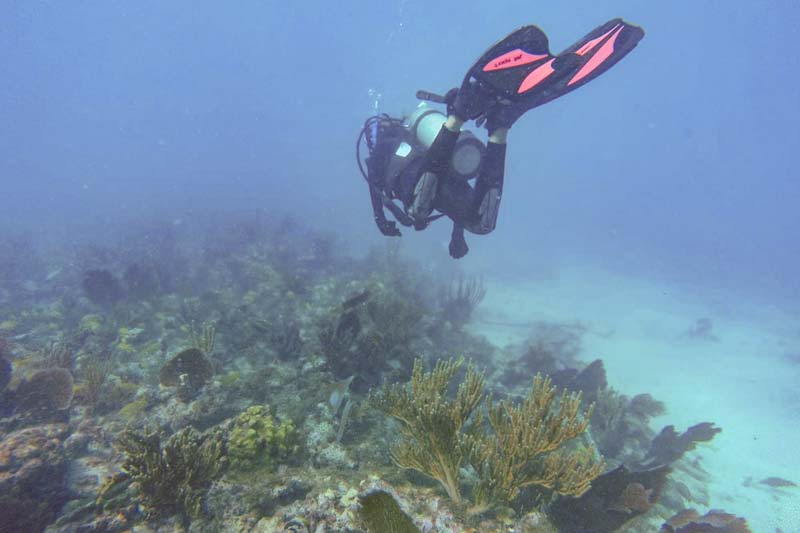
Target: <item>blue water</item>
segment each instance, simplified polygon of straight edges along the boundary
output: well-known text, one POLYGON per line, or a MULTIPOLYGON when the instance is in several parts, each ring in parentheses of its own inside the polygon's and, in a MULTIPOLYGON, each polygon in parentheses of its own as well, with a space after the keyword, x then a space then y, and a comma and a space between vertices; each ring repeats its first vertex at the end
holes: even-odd
MULTIPOLYGON (((599 24, 618 15, 645 28, 646 37, 629 57, 593 83, 522 118, 511 131, 503 203, 497 230, 490 236, 466 236, 472 251, 458 266, 504 281, 542 279, 576 264, 649 281, 664 291, 681 289, 717 310, 735 305, 739 319, 766 308, 794 313, 800 296, 800 216, 796 158, 800 149, 800 79, 796 40, 800 35, 800 5, 791 1, 584 1, 565 4, 522 1, 470 2, 405 0, 390 2, 243 2, 174 1, 0 2, 0 232, 63 243, 105 238, 128 225, 157 219, 178 225, 210 210, 240 212, 291 212, 312 226, 335 232, 342 247, 355 254, 382 240, 373 223, 366 188, 355 166, 354 143, 362 121, 375 109, 396 115, 413 110, 417 88, 442 92, 459 83, 466 67, 492 42, 521 24, 536 23, 549 34, 552 51, 561 50, 599 24)), ((446 247, 450 227, 442 221, 422 234, 406 230, 403 241, 408 252, 433 264, 451 264, 446 247)), ((799 348, 795 332, 784 344, 787 353, 799 348)), ((791 321, 778 329, 796 332, 799 326, 791 321)))
MULTIPOLYGON (((288 208, 316 225, 337 229, 347 241, 376 240, 364 187, 354 167, 353 144, 361 122, 374 106, 369 89, 381 94, 380 110, 396 114, 413 109, 416 88, 442 91, 458 83, 467 65, 499 36, 524 23, 537 23, 548 32, 553 50, 560 50, 601 22, 618 15, 643 26, 648 34, 637 50, 596 83, 536 111, 517 124, 510 139, 507 186, 498 232, 490 237, 470 239, 475 257, 492 246, 541 257, 575 252, 631 268, 653 269, 698 282, 725 283, 796 299, 800 248, 795 245, 800 187, 793 178, 800 99, 794 77, 799 59, 792 52, 800 10, 793 2, 581 2, 564 7, 500 1, 492 5, 405 1, 391 3, 351 2, 341 9, 325 3, 244 2, 224 9, 212 2, 3 2, 0 6, 0 101, 0 174, 3 184, 0 219, 4 227, 39 228, 177 214, 200 208, 288 208)), ((446 227, 432 230, 438 240, 446 238, 446 227)))

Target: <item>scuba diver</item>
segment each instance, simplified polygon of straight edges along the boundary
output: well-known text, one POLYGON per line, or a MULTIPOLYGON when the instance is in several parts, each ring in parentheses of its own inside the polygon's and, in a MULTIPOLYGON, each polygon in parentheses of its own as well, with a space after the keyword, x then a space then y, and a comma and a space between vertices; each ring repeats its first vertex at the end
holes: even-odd
POLYGON ((643 29, 615 18, 597 28, 558 55, 549 53, 548 39, 542 30, 532 25, 521 27, 488 49, 467 72, 460 87, 452 89, 442 96, 424 91, 417 91, 417 97, 423 101, 408 118, 394 118, 382 113, 367 119, 358 137, 356 153, 359 168, 369 187, 374 219, 382 235, 401 236, 396 222, 386 219, 385 208, 401 225, 421 230, 437 219, 446 216, 454 222, 448 251, 453 258, 462 258, 469 250, 464 235, 465 230, 478 235, 488 234, 495 229, 503 188, 507 136, 510 128, 527 111, 568 93, 602 74, 631 51, 645 35, 643 29), (488 130, 488 141, 485 145, 470 132, 460 128, 471 119, 488 130), (423 102, 430 101, 446 105, 447 116, 423 102), (366 172, 362 163, 361 145, 367 146, 366 172))

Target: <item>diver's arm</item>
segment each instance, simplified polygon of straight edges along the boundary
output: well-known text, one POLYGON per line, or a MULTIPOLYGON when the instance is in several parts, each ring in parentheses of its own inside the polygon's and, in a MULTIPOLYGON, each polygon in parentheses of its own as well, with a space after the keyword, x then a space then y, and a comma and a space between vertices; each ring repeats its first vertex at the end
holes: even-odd
POLYGON ((454 222, 449 245, 449 254, 455 259, 459 259, 465 256, 469 250, 464 235, 464 227, 459 224, 454 222))
POLYGON ((372 210, 373 212, 373 216, 376 222, 380 220, 386 220, 383 206, 382 202, 378 188, 371 184, 369 184, 369 190, 372 210))
POLYGON ((381 192, 378 188, 371 184, 369 185, 370 197, 373 213, 374 220, 380 232, 386 236, 401 236, 401 233, 397 227, 395 222, 387 220, 385 215, 381 192))
POLYGON ((369 189, 371 205, 373 213, 373 218, 380 232, 386 236, 400 236, 401 234, 394 221, 387 220, 384 210, 384 195, 383 190, 385 183, 385 175, 387 163, 387 156, 390 145, 382 142, 366 160, 367 168, 367 184, 369 189))

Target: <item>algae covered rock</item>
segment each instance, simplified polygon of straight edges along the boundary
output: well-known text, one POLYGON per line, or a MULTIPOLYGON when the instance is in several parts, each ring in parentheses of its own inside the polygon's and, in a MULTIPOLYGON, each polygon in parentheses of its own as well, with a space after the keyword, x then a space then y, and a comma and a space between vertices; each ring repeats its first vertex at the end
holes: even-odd
POLYGON ((70 406, 73 396, 74 381, 70 372, 63 368, 48 368, 36 372, 30 378, 19 385, 15 392, 15 400, 17 411, 29 413, 41 413, 46 414, 66 409, 70 406))
POLYGON ((290 458, 299 449, 297 431, 291 420, 279 420, 272 415, 268 406, 251 406, 238 416, 235 420, 229 436, 228 445, 228 454, 231 468, 242 472, 250 470, 272 470, 277 464, 290 458))
POLYGON ((64 452, 63 442, 69 431, 67 424, 48 424, 14 431, 0 441, 0 531, 41 531, 48 523, 52 521, 69 497, 66 481, 67 463, 64 452))

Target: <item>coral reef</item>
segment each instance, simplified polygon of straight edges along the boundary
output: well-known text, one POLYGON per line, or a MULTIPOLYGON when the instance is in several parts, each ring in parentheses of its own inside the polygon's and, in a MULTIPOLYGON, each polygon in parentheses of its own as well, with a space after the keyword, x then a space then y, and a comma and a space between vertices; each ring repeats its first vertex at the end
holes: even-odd
POLYGON ((424 310, 419 304, 383 288, 376 288, 349 298, 341 305, 333 309, 323 319, 319 329, 318 339, 328 367, 337 379, 343 379, 355 374, 354 390, 365 392, 371 387, 379 385, 388 375, 403 378, 408 376, 413 359, 411 345, 421 332, 416 327, 422 316, 424 310))
POLYGON ((89 300, 98 305, 105 307, 110 306, 120 301, 124 296, 124 291, 119 281, 112 273, 107 270, 88 270, 84 275, 82 285, 85 294, 89 300))
POLYGON ((619 464, 625 463, 637 464, 642 461, 653 437, 653 433, 649 426, 650 419, 663 413, 664 405, 647 394, 641 394, 630 398, 609 388, 598 390, 595 406, 591 419, 590 430, 598 448, 605 458, 619 464))
POLYGON ((104 490, 104 495, 120 484, 135 483, 149 515, 161 516, 179 512, 189 517, 199 517, 203 515, 203 497, 211 481, 219 475, 226 465, 224 440, 221 433, 217 431, 201 434, 190 427, 173 435, 162 445, 161 436, 157 432, 142 434, 129 430, 122 432, 117 444, 125 455, 121 475, 111 480, 104 490))
POLYGON ((51 522, 69 497, 66 485, 67 461, 64 453, 63 442, 69 432, 67 424, 48 424, 23 429, 7 434, 0 442, 0 530, 9 532, 42 531, 47 524, 51 522))
POLYGON ((0 355, 0 394, 4 391, 10 382, 12 374, 12 364, 7 360, 0 355))
POLYGON ((14 392, 14 401, 17 411, 27 413, 46 416, 53 412, 69 408, 73 397, 73 379, 70 372, 62 368, 48 368, 36 372, 29 378, 18 385, 14 392))
POLYGON ((413 469, 437 480, 455 503, 463 502, 458 475, 463 464, 470 463, 479 478, 473 489, 470 514, 480 514, 494 507, 513 504, 523 488, 533 486, 563 495, 580 496, 589 488, 591 481, 602 472, 603 465, 592 446, 569 450, 565 445, 586 431, 591 411, 580 413, 581 395, 564 391, 559 398, 549 379, 537 375, 526 398, 518 405, 505 401, 494 404, 490 396, 486 402, 488 426, 480 413, 473 415, 484 396, 484 378, 470 367, 453 400, 447 397, 448 386, 461 365, 461 361, 439 361, 431 372, 424 372, 422 360, 415 361, 410 384, 388 386, 372 400, 376 408, 400 422, 403 439, 392 451, 393 460, 401 467, 413 469))
POLYGON ((374 491, 359 497, 360 508, 359 515, 366 525, 367 529, 370 533, 388 532, 397 533, 420 533, 418 529, 408 515, 404 513, 396 501, 389 493, 382 491, 374 491))
POLYGON ((661 528, 661 533, 752 533, 745 519, 719 510, 713 510, 701 516, 698 512, 693 509, 687 509, 670 518, 661 528))
POLYGON ((289 419, 280 421, 272 415, 268 406, 252 406, 235 418, 228 441, 228 454, 231 469, 241 472, 255 472, 274 469, 277 464, 290 458, 292 454, 297 452, 299 440, 295 426, 289 419))
POLYGON ((162 285, 162 278, 164 274, 155 264, 131 263, 125 270, 122 278, 126 287, 128 296, 137 300, 142 300, 155 297, 161 291, 162 285))
POLYGON ((208 357, 214 352, 216 337, 216 324, 209 322, 203 322, 197 330, 193 321, 189 327, 190 333, 192 347, 196 348, 208 357))
POLYGON ((273 349, 277 352, 279 359, 286 361, 296 359, 302 354, 304 343, 300 334, 300 328, 297 323, 288 319, 284 318, 278 321, 277 326, 270 338, 273 349))
POLYGON ((170 359, 161 369, 159 376, 161 386, 176 387, 178 397, 185 401, 189 400, 215 375, 212 363, 199 348, 190 348, 180 352, 170 359))
POLYGON ((453 280, 446 289, 441 290, 439 296, 440 319, 451 324, 454 328, 459 329, 469 322, 474 311, 486 296, 486 288, 482 279, 474 277, 466 279, 462 274, 457 281, 453 280))
POLYGON ((761 480, 760 479, 759 483, 767 486, 775 488, 779 488, 798 487, 798 484, 790 480, 779 477, 772 476, 761 480))
POLYGON ((665 426, 652 442, 647 454, 641 466, 645 469, 672 463, 677 460, 685 453, 695 447, 697 442, 706 442, 712 440, 717 433, 722 432, 721 428, 716 428, 713 423, 705 422, 690 427, 684 433, 678 434, 673 425, 665 426))
POLYGON ((565 498, 557 500, 548 510, 548 514, 561 531, 591 531, 597 533, 608 533, 616 531, 632 519, 649 511, 659 499, 666 483, 670 468, 660 467, 656 469, 634 472, 623 465, 600 476, 593 480, 591 489, 578 498, 565 498))
POLYGON ((422 360, 417 359, 414 364, 411 380, 408 385, 392 385, 385 388, 374 399, 374 407, 399 421, 401 425, 400 430, 404 438, 392 451, 393 460, 401 467, 413 469, 438 481, 453 501, 460 504, 462 498, 459 483, 459 472, 468 455, 461 442, 464 436, 464 427, 483 398, 484 377, 469 367, 464 382, 459 386, 455 399, 446 398, 447 388, 463 361, 439 361, 431 372, 425 372, 422 360))
POLYGON ((82 402, 91 410, 96 409, 101 402, 101 396, 110 371, 110 365, 109 361, 97 358, 87 361, 84 365, 83 375, 78 394, 82 402))
MULTIPOLYGON (((20 240, 21 255, 0 265, 0 531, 314 531, 362 533, 396 527, 427 532, 482 531, 553 532, 557 531, 656 531, 671 514, 691 506, 711 507, 708 487, 713 473, 703 470, 703 452, 685 453, 718 430, 704 423, 682 434, 668 426, 658 437, 649 424, 665 407, 647 394, 628 397, 608 387, 602 360, 584 359, 580 344, 585 333, 611 335, 579 323, 516 323, 510 311, 508 325, 533 329, 528 342, 500 347, 474 334, 469 323, 486 290, 480 278, 451 277, 451 267, 409 262, 395 242, 362 258, 344 257, 333 237, 261 210, 254 215, 213 214, 173 225, 173 219, 128 227, 100 245, 91 243, 52 250, 38 258, 30 242, 20 240), (613 470, 594 478, 602 468, 595 444, 613 470), (428 371, 422 362, 442 359, 428 371)), ((779 496, 784 479, 751 482, 779 496)), ((673 528, 711 528, 698 517, 673 528)), ((0 238, 0 256, 8 243, 0 238)))
POLYGON ((53 341, 44 347, 41 352, 41 356, 46 365, 53 368, 63 368, 69 370, 71 370, 73 366, 73 354, 71 349, 65 342, 53 341))
POLYGON ((496 505, 510 505, 524 488, 530 486, 540 487, 565 496, 580 496, 588 490, 593 479, 602 473, 604 466, 592 444, 572 450, 566 444, 584 433, 588 426, 592 408, 581 413, 581 394, 564 391, 558 397, 556 387, 552 386, 550 379, 537 375, 526 398, 518 406, 504 400, 493 406, 491 398, 487 399, 487 412, 491 433, 474 432, 467 435, 464 440, 471 463, 477 472, 480 480, 474 490, 475 511, 480 512, 496 505))
POLYGON ((599 394, 607 388, 608 384, 605 369, 602 360, 596 359, 580 370, 569 368, 553 373, 550 376, 553 382, 557 387, 575 391, 581 392, 583 397, 584 401, 591 403, 596 402, 599 394))
POLYGON ((578 323, 559 323, 539 322, 534 325, 530 339, 526 342, 520 355, 513 357, 500 379, 506 385, 512 386, 527 382, 530 375, 538 373, 553 376, 561 371, 572 368, 576 365, 583 338, 587 330, 585 325, 578 323))

